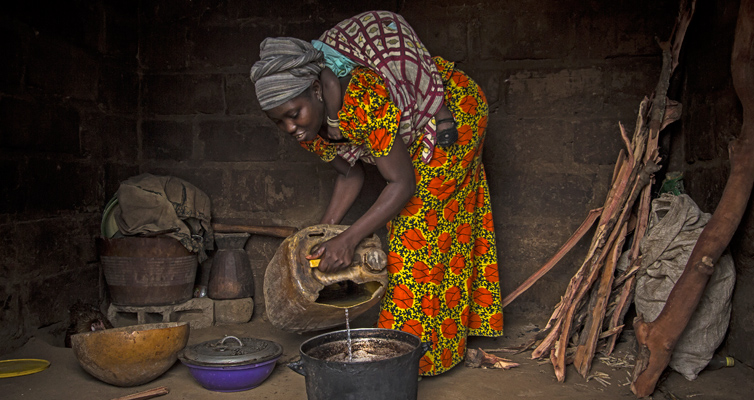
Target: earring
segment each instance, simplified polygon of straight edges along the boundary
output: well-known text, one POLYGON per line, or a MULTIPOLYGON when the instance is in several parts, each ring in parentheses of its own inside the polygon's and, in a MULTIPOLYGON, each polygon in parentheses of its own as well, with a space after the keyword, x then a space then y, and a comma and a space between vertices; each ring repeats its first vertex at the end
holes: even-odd
POLYGON ((318 100, 321 102, 323 102, 322 94, 320 93, 318 93, 318 100))

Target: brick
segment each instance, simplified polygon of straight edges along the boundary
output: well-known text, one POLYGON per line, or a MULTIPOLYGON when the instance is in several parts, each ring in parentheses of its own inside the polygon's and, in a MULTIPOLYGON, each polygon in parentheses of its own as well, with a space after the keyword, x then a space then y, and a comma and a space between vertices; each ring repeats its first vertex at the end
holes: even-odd
POLYGON ((13 214, 22 212, 24 208, 25 198, 21 185, 21 170, 22 166, 21 161, 15 160, 0 160, 0 214, 13 214))
POLYGON ((297 220, 312 220, 311 207, 312 203, 320 204, 324 195, 329 199, 330 193, 321 193, 322 177, 312 168, 307 168, 300 165, 294 165, 293 168, 283 168, 267 171, 264 178, 265 194, 264 200, 268 210, 279 215, 284 219, 297 220))
POLYGON ((572 46, 572 22, 568 11, 560 12, 546 12, 538 13, 536 21, 529 19, 519 11, 505 11, 501 12, 490 12, 478 18, 480 39, 479 59, 486 60, 506 61, 511 60, 549 59, 567 58, 569 50, 572 46))
POLYGON ((527 70, 516 72, 508 78, 505 109, 507 114, 522 117, 570 116, 577 113, 582 114, 596 113, 594 104, 599 104, 604 96, 605 75, 598 69, 592 68, 584 69, 566 69, 549 71, 541 70, 527 70))
POLYGON ((181 304, 164 306, 145 306, 141 307, 131 306, 122 306, 111 304, 108 309, 107 316, 111 323, 116 327, 130 326, 140 324, 167 322, 188 322, 191 330, 200 329, 211 327, 214 323, 214 301, 208 298, 193 298, 181 304))
MULTIPOLYGON (((40 3, 33 2, 14 3, 12 10, 17 19, 36 29, 38 36, 49 36, 61 38, 77 45, 96 43, 99 26, 101 20, 97 7, 92 7, 89 3, 59 2, 45 4, 42 10, 40 3)), ((89 46, 93 49, 97 46, 89 46)))
POLYGON ((146 159, 166 160, 183 161, 191 159, 193 152, 193 125, 191 122, 173 121, 161 121, 151 120, 142 122, 141 128, 142 132, 142 157, 146 159))
POLYGON ((63 217, 46 219, 42 221, 19 223, 13 227, 13 245, 15 249, 17 273, 25 280, 30 280, 54 276, 64 272, 78 271, 91 268, 91 264, 96 262, 98 258, 95 241, 95 237, 99 236, 101 220, 101 214, 93 213, 86 217, 82 216, 77 218, 63 217))
POLYGON ((228 205, 231 210, 238 211, 249 211, 253 212, 262 211, 267 211, 269 206, 266 201, 266 183, 265 185, 266 173, 260 168, 250 168, 248 169, 231 171, 231 178, 229 187, 229 192, 224 194, 228 201, 228 205))
POLYGON ((3 97, 0 101, 0 145, 7 148, 32 151, 60 153, 77 155, 80 151, 79 134, 80 119, 78 113, 73 109, 55 104, 49 104, 3 97))
POLYGON ((630 135, 633 131, 641 100, 653 92, 658 81, 660 70, 660 58, 646 58, 623 63, 612 63, 600 69, 604 76, 604 91, 599 98, 595 98, 594 109, 602 115, 594 115, 602 118, 609 115, 613 115, 625 125, 630 135), (601 102, 601 107, 597 106, 601 102))
POLYGON ((0 41, 4 44, 0 49, 0 59, 4 60, 0 65, 0 91, 7 93, 15 93, 20 91, 23 74, 24 57, 28 49, 28 38, 20 32, 8 29, 0 29, 0 41))
POLYGON ((187 39, 188 28, 183 24, 173 21, 162 23, 151 23, 148 21, 144 21, 140 24, 142 36, 139 40, 139 59, 142 65, 147 66, 149 71, 181 71, 186 69, 188 65, 190 43, 187 39))
MULTIPOLYGON (((593 189, 596 176, 589 174, 538 172, 523 171, 515 169, 507 169, 503 171, 495 170, 494 176, 491 171, 488 175, 496 177, 494 185, 490 182, 496 201, 515 211, 518 215, 532 217, 556 218, 563 215, 585 215, 585 205, 594 203, 594 197, 593 189)), ((598 199, 598 203, 603 204, 604 199, 598 199)))
POLYGON ((103 4, 106 23, 102 30, 102 34, 105 38, 101 42, 100 51, 104 54, 124 60, 132 60, 136 63, 136 56, 139 50, 138 45, 139 34, 138 25, 138 3, 130 2, 109 2, 103 4))
POLYGON ((487 154, 495 154, 506 155, 499 157, 490 157, 488 164, 498 164, 510 167, 525 165, 532 162, 561 164, 571 161, 574 156, 574 136, 574 129, 572 124, 564 120, 548 119, 521 119, 499 118, 498 115, 493 115, 489 124, 494 129, 488 130, 485 143, 487 154))
POLYGON ((254 87, 249 76, 249 71, 242 74, 230 74, 226 76, 225 97, 226 97, 227 111, 229 115, 258 115, 263 116, 263 113, 259 105, 254 87))
MULTIPOLYGON (((498 255, 501 260, 500 269, 500 280, 503 297, 514 290, 554 255, 576 229, 586 215, 586 211, 566 219, 562 218, 529 217, 523 218, 505 213, 497 213, 494 217, 497 232, 506 232, 517 231, 516 235, 498 236, 498 255)), ((513 309, 522 304, 549 309, 559 301, 567 286, 568 282, 583 261, 588 249, 590 234, 587 234, 549 273, 538 280, 536 284, 510 305, 513 309)))
POLYGON ((192 68, 209 68, 213 69, 234 66, 243 66, 249 69, 253 62, 258 59, 259 49, 258 44, 265 38, 255 24, 244 24, 239 26, 200 26, 190 33, 194 43, 192 47, 190 58, 190 64, 192 68))
POLYGON ((100 105, 107 111, 114 113, 120 113, 135 114, 137 110, 139 86, 139 80, 136 70, 136 65, 132 65, 122 66, 123 62, 121 59, 116 62, 109 62, 102 71, 97 100, 100 105))
MULTIPOLYGON (((315 21, 308 20, 296 23, 290 23, 285 26, 284 36, 294 37, 309 41, 317 39, 321 36, 323 32, 330 28, 342 20, 343 18, 339 19, 333 18, 331 24, 321 20, 315 21)), ((265 36, 280 36, 273 33, 265 36)))
POLYGON ((114 161, 129 162, 136 162, 138 154, 137 124, 135 118, 107 115, 98 114, 85 117, 81 125, 81 136, 83 152, 91 157, 114 161))
POLYGON ((87 211, 100 208, 101 195, 99 182, 102 182, 102 172, 99 166, 89 163, 69 162, 50 160, 34 160, 22 174, 21 179, 26 183, 24 189, 27 201, 26 212, 51 212, 58 213, 65 210, 87 211))
POLYGON ((254 299, 250 298, 233 299, 229 300, 214 300, 214 311, 215 325, 245 324, 251 320, 254 310, 254 299))
POLYGON ((409 16, 403 16, 410 24, 432 56, 439 56, 452 61, 463 60, 467 58, 467 27, 465 21, 454 18, 434 18, 430 19, 422 18, 413 18, 409 19, 409 16))
POLYGON ((204 146, 204 160, 229 162, 240 161, 273 161, 278 158, 279 148, 279 142, 276 137, 272 137, 257 132, 252 122, 245 120, 206 121, 199 123, 199 141, 204 146))
POLYGON ((648 7, 666 7, 655 12, 655 16, 665 16, 665 18, 647 18, 648 9, 642 6, 638 6, 627 9, 618 9, 619 4, 603 3, 592 3, 596 9, 588 10, 575 10, 574 22, 570 29, 574 35, 575 43, 571 50, 571 56, 576 58, 601 59, 631 55, 649 55, 658 56, 661 51, 654 38, 657 37, 663 40, 667 40, 673 25, 673 17, 677 14, 677 10, 672 8, 672 2, 658 2, 648 7))
MULTIPOLYGON (((625 146, 622 141, 619 127, 617 122, 613 120, 606 120, 584 119, 570 123, 573 134, 573 148, 578 150, 574 152, 573 156, 575 162, 584 164, 615 165, 619 153, 625 146)), ((630 139, 632 135, 632 130, 627 132, 630 139)))
POLYGON ((154 115, 181 115, 204 114, 219 114, 224 113, 223 80, 222 75, 198 74, 196 75, 148 75, 143 78, 142 99, 144 109, 147 114, 154 115))
POLYGON ((32 42, 25 78, 28 85, 39 89, 48 94, 55 94, 61 96, 84 100, 95 100, 97 95, 97 83, 99 76, 99 67, 98 60, 94 59, 89 53, 79 48, 56 41, 47 40, 43 38, 32 42))

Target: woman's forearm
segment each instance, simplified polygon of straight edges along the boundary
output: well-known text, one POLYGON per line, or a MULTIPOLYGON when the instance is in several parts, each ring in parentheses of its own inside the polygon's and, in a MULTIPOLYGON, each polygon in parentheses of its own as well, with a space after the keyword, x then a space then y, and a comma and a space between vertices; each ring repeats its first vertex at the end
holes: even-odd
POLYGON ((413 195, 416 187, 415 175, 412 163, 405 145, 400 138, 396 138, 392 148, 388 155, 377 158, 376 164, 387 184, 371 207, 354 224, 341 234, 350 237, 350 243, 357 243, 383 226, 400 212, 413 195))

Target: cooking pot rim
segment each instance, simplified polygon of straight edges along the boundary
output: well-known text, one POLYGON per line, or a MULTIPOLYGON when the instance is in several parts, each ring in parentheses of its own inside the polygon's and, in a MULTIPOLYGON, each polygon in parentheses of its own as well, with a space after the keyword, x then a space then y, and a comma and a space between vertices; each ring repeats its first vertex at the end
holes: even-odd
MULTIPOLYGON (((419 337, 410 333, 398 330, 382 328, 358 328, 350 330, 352 339, 377 338, 375 339, 397 340, 412 346, 411 351, 387 359, 370 362, 377 362, 388 361, 405 356, 409 356, 422 348, 422 343, 419 337), (380 334, 384 334, 381 338, 380 334)), ((328 361, 310 356, 308 352, 320 346, 339 340, 344 340, 340 336, 347 335, 347 330, 339 330, 317 335, 305 341, 299 346, 300 357, 314 360, 325 363, 340 364, 345 364, 339 361, 328 361), (328 340, 331 336, 335 340, 328 340)))

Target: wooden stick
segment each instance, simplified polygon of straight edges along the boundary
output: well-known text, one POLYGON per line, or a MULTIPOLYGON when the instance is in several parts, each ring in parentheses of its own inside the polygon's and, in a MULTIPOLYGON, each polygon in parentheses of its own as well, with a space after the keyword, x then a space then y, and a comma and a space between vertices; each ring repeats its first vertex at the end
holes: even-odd
POLYGON ((729 147, 731 171, 718 206, 698 239, 681 276, 673 287, 663 309, 653 322, 644 322, 641 315, 637 316, 635 323, 637 341, 640 347, 635 367, 631 389, 639 398, 653 394, 658 379, 668 364, 673 350, 697 306, 714 268, 714 264, 728 245, 739 224, 748 204, 754 180, 754 0, 741 0, 732 54, 731 69, 734 86, 743 106, 744 115, 741 135, 729 147))
POLYGON ((297 228, 289 226, 259 226, 239 225, 235 225, 220 223, 212 223, 212 226, 215 231, 219 233, 246 233, 279 237, 285 238, 297 232, 297 228))
POLYGON ((627 223, 624 221, 617 239, 612 246, 610 250, 610 254, 604 268, 602 269, 600 282, 590 304, 590 311, 585 326, 580 336, 580 342, 578 347, 574 356, 574 364, 577 370, 585 379, 589 373, 604 319, 608 298, 611 292, 615 269, 617 264, 625 242, 627 223))
POLYGON ((169 388, 165 386, 147 390, 129 395, 111 399, 114 400, 144 400, 168 394, 169 392, 169 388))
POLYGON ((517 288, 503 299, 502 306, 504 307, 508 305, 554 267, 581 239, 588 231, 602 211, 602 208, 590 210, 586 218, 579 227, 556 253, 553 257, 549 260, 537 271, 533 274, 517 288))
MULTIPOLYGON (((565 294, 549 319, 547 328, 552 327, 547 335, 532 353, 532 359, 539 358, 550 351, 561 333, 561 326, 563 319, 567 314, 574 297, 588 270, 592 265, 593 258, 604 243, 603 236, 607 236, 612 225, 608 221, 615 221, 611 214, 606 214, 605 210, 610 209, 613 214, 619 209, 616 203, 620 201, 619 192, 623 193, 632 179, 635 157, 627 158, 622 152, 618 158, 617 164, 620 164, 620 168, 616 165, 613 180, 613 184, 609 192, 600 217, 600 224, 595 233, 589 249, 582 265, 570 281, 565 294)), ((646 100, 640 104, 640 111, 647 104, 646 100)), ((637 122, 637 133, 642 125, 637 122)), ((632 150, 628 149, 630 154, 635 154, 632 150)))

